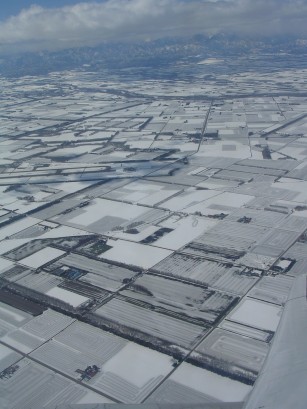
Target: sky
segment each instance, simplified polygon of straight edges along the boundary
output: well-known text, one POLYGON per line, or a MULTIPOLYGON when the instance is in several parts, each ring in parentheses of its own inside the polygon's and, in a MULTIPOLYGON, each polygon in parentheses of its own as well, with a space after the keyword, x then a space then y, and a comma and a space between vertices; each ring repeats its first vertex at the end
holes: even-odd
POLYGON ((243 37, 273 37, 283 35, 290 35, 299 38, 307 38, 307 0, 103 0, 99 1, 53 0, 10 0, 1 3, 0 20, 0 53, 27 51, 53 50, 90 45, 95 45, 103 42, 118 41, 146 41, 164 37, 181 36, 189 36, 195 34, 206 34, 210 35, 222 32, 228 34, 235 34, 243 37))
MULTIPOLYGON (((75 4, 80 3, 80 1, 72 0, 36 0, 38 1, 32 0, 9 0, 7 1, 3 1, 1 5, 0 16, 0 20, 4 21, 3 20, 13 15, 19 14, 22 9, 26 9, 35 4, 41 6, 45 8, 59 8, 65 6, 70 6, 75 4)), ((84 0, 83 3, 93 3, 93 0, 84 0)), ((99 3, 103 3, 103 1, 96 1, 99 3)))

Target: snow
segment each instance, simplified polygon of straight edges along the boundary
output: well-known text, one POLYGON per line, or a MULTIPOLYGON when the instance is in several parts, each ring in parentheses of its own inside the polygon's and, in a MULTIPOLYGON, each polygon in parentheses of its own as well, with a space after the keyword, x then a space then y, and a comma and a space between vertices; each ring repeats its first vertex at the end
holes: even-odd
POLYGON ((92 391, 88 391, 85 396, 84 396, 77 402, 80 406, 80 404, 85 404, 89 405, 90 404, 92 405, 98 403, 98 404, 107 403, 113 403, 115 402, 99 394, 92 391))
MULTIPOLYGON (((8 334, 1 338, 1 340, 12 347, 25 354, 32 352, 35 347, 31 346, 30 346, 15 339, 13 337, 15 334, 15 332, 11 333, 13 334, 8 334)), ((31 340, 38 343, 36 345, 42 344, 45 340, 39 338, 32 334, 30 334, 22 329, 20 329, 16 331, 16 332, 21 339, 23 335, 26 337, 27 341, 29 341, 29 336, 33 339, 31 340)))
MULTIPOLYGON (((295 198, 296 203, 297 202, 307 202, 307 181, 293 179, 287 178, 280 178, 277 183, 272 184, 272 187, 277 187, 280 189, 284 189, 289 190, 297 194, 295 198)), ((297 166, 296 170, 300 168, 298 167, 297 166)))
POLYGON ((84 303, 84 302, 89 301, 89 298, 87 298, 78 294, 72 292, 58 287, 54 287, 47 292, 46 295, 48 295, 51 297, 56 298, 65 302, 73 306, 73 307, 77 307, 84 303))
MULTIPOLYGON (((246 159, 251 157, 250 147, 247 145, 245 145, 232 141, 232 144, 236 146, 236 149, 232 151, 226 150, 228 151, 223 151, 223 144, 225 144, 225 140, 220 141, 214 141, 214 144, 201 144, 199 152, 195 156, 195 158, 208 157, 222 157, 238 159, 246 159)), ((262 159, 262 152, 253 151, 253 159, 262 159)), ((239 127, 244 125, 243 121, 242 123, 233 122, 228 124, 228 126, 239 127)))
POLYGON ((116 231, 108 233, 108 235, 114 238, 118 238, 135 242, 139 242, 145 239, 149 236, 153 234, 161 228, 152 225, 148 225, 150 226, 147 226, 138 233, 136 234, 126 233, 122 231, 116 231))
POLYGON ((241 207, 245 205, 255 197, 253 196, 233 193, 227 192, 225 192, 220 195, 212 200, 213 203, 216 204, 224 205, 237 208, 241 207))
POLYGON ((171 362, 171 358, 154 351, 132 343, 129 343, 117 354, 106 363, 103 367, 103 372, 110 372, 120 377, 125 379, 139 388, 142 388, 147 382, 162 375, 166 375, 172 370, 171 362))
MULTIPOLYGON (((175 189, 166 189, 168 190, 164 190, 156 191, 156 192, 145 195, 143 194, 141 198, 138 199, 138 202, 142 204, 149 205, 154 205, 161 202, 171 196, 179 192, 181 190, 175 189)), ((130 195, 125 198, 128 200, 133 200, 130 195)))
POLYGON ((1 312, 13 319, 16 322, 21 322, 25 320, 25 317, 23 315, 19 315, 18 313, 11 310, 12 309, 7 309, 1 306, 0 307, 0 312, 1 312))
POLYGON ((124 144, 128 145, 130 148, 135 149, 133 148, 142 149, 149 149, 153 142, 153 138, 150 140, 139 140, 137 139, 129 141, 129 140, 124 144))
POLYGON ((0 344, 0 361, 10 355, 13 351, 7 347, 3 345, 0 344))
POLYGON ((26 217, 22 219, 9 225, 2 228, 0 232, 0 240, 1 240, 7 237, 15 234, 40 222, 40 220, 35 218, 30 217, 26 217))
POLYGON ((208 371, 183 362, 180 366, 169 379, 177 382, 219 400, 227 402, 236 402, 243 401, 252 388, 252 387, 208 371))
POLYGON ((55 228, 59 226, 57 223, 46 221, 42 221, 40 224, 41 226, 45 226, 51 228, 55 228))
POLYGON ((53 152, 50 152, 45 156, 49 158, 60 157, 61 157, 65 158, 70 156, 74 157, 78 155, 81 155, 92 152, 93 150, 101 147, 101 145, 93 145, 87 144, 89 145, 82 145, 70 147, 59 149, 53 152))
POLYGON ((12 161, 7 159, 2 159, 1 157, 0 161, 0 165, 9 165, 13 162, 12 161))
POLYGON ((277 266, 283 269, 285 269, 289 267, 291 263, 291 260, 286 260, 287 259, 283 260, 279 260, 276 264, 275 262, 275 266, 277 266))
POLYGON ((220 192, 212 190, 197 190, 193 188, 189 188, 183 193, 163 203, 163 207, 174 211, 182 210, 180 211, 190 211, 190 207, 196 204, 201 203, 211 198, 220 194, 220 192))
POLYGON ((154 205, 165 200, 169 197, 177 193, 181 190, 172 186, 167 186, 167 188, 161 184, 157 183, 140 181, 135 181, 126 186, 125 186, 124 190, 121 195, 121 199, 125 200, 129 202, 137 202, 141 204, 154 205))
POLYGON ((31 255, 21 260, 20 259, 20 263, 26 266, 33 268, 38 268, 47 263, 65 254, 65 252, 61 250, 56 249, 47 246, 47 247, 38 251, 31 255))
MULTIPOLYGON (((203 214, 208 214, 217 213, 216 209, 215 211, 216 206, 223 206, 237 208, 243 207, 245 205, 254 198, 253 196, 228 192, 224 192, 210 198, 203 202, 193 206, 189 208, 189 212, 199 211, 203 214)), ((218 213, 222 213, 219 210, 218 213)))
POLYGON ((13 262, 2 257, 0 257, 0 274, 6 271, 10 268, 14 266, 14 263, 13 262))
POLYGON ((38 192, 31 192, 31 195, 33 195, 36 201, 42 201, 47 197, 51 195, 49 192, 40 191, 38 192))
POLYGON ((173 253, 168 250, 162 249, 147 245, 120 240, 114 240, 111 239, 106 243, 113 248, 105 252, 100 256, 103 258, 109 260, 120 262, 125 264, 138 266, 147 269, 152 267, 159 262, 171 254, 173 253))
POLYGON ((278 306, 264 302, 256 300, 249 299, 245 299, 234 311, 228 318, 234 321, 254 327, 266 330, 275 331, 277 328, 282 312, 282 308, 278 306))
POLYGON ((234 130, 226 129, 222 129, 224 130, 220 130, 219 133, 220 136, 227 135, 234 135, 235 133, 235 131, 234 130))
POLYGON ((215 220, 210 220, 203 218, 195 216, 189 216, 178 221, 174 220, 171 224, 167 219, 167 225, 161 222, 161 225, 165 225, 165 227, 173 228, 174 230, 164 236, 154 243, 157 246, 174 250, 178 250, 180 248, 193 240, 214 226, 218 222, 215 220))
POLYGON ((94 181, 86 181, 82 182, 72 182, 66 183, 68 182, 62 183, 57 183, 52 185, 52 187, 56 188, 68 193, 74 193, 78 191, 86 188, 95 183, 97 183, 94 181))
POLYGON ((148 211, 148 209, 144 207, 131 205, 124 203, 111 200, 101 199, 98 198, 85 208, 85 212, 69 220, 70 223, 74 223, 79 225, 86 226, 93 223, 106 216, 117 217, 123 218, 129 220, 138 217, 148 211))
POLYGON ((23 214, 28 212, 36 208, 42 205, 41 204, 40 202, 31 202, 20 200, 17 201, 8 205, 6 205, 6 208, 11 211, 15 211, 20 214, 23 214))
POLYGON ((72 237, 89 235, 90 234, 86 231, 66 226, 63 225, 53 229, 45 233, 38 238, 43 239, 58 238, 67 237, 72 237))

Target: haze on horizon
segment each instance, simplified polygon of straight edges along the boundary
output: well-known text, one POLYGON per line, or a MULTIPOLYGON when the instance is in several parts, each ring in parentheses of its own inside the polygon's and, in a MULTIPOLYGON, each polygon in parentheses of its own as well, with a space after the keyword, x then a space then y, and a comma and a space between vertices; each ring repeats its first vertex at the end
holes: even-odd
POLYGON ((190 36, 196 34, 214 35, 221 32, 227 34, 240 36, 244 38, 272 38, 282 36, 288 36, 298 38, 307 38, 307 32, 306 18, 307 12, 307 0, 190 0, 125 0, 87 1, 79 2, 72 0, 57 1, 37 0, 33 5, 31 1, 24 1, 22 7, 13 0, 11 5, 4 5, 0 19, 0 54, 4 54, 25 51, 59 50, 67 48, 85 46, 93 46, 103 42, 122 41, 147 41, 165 37, 190 36))

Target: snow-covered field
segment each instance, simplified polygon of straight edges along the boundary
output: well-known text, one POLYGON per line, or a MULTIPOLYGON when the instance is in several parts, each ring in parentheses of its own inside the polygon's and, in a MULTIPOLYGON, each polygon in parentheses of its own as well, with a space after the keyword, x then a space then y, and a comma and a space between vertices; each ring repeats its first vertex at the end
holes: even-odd
POLYGON ((188 402, 198 403, 217 402, 238 402, 242 401, 246 398, 252 387, 208 371, 204 369, 193 366, 187 363, 183 363, 154 393, 147 402, 158 402, 164 404, 171 402, 180 404, 184 402, 188 405, 188 402))
POLYGON ((48 295, 51 297, 56 298, 69 304, 74 307, 78 307, 82 304, 90 300, 87 298, 78 294, 72 292, 58 287, 56 287, 51 289, 46 292, 46 295, 48 295))
POLYGON ((106 243, 113 248, 108 250, 101 255, 102 258, 109 260, 120 262, 124 264, 137 266, 146 269, 150 268, 171 254, 172 252, 168 250, 147 245, 120 240, 115 240, 111 239, 106 243))
POLYGON ((282 312, 282 308, 279 306, 260 301, 247 298, 234 309, 227 318, 231 320, 254 327, 266 330, 274 331, 276 330, 281 317, 282 312))
POLYGON ((270 338, 270 333, 263 330, 258 329, 244 325, 234 322, 230 321, 226 319, 219 324, 219 327, 235 333, 240 334, 244 336, 267 342, 270 338))
POLYGON ((59 261, 61 265, 83 270, 89 273, 81 277, 81 281, 90 283, 98 287, 106 289, 111 291, 115 291, 122 287, 125 280, 130 279, 135 276, 136 272, 127 268, 116 266, 116 265, 93 259, 77 254, 70 254, 59 261))
POLYGON ((235 402, 243 400, 251 389, 251 386, 243 384, 202 369, 194 367, 192 365, 184 363, 173 374, 170 379, 196 390, 204 393, 218 400, 229 402, 235 402))
POLYGON ((191 348, 195 343, 198 338, 206 332, 206 327, 189 322, 189 319, 183 320, 134 304, 117 298, 114 298, 102 306, 95 311, 95 316, 104 320, 116 323, 122 328, 126 327, 128 334, 130 327, 142 333, 150 335, 154 346, 156 343, 156 338, 161 339, 169 343, 187 348, 191 348))
POLYGON ((83 370, 90 364, 95 363, 101 370, 88 382, 91 387, 124 403, 141 403, 148 395, 172 370, 172 358, 168 356, 133 343, 124 340, 109 333, 80 322, 75 322, 62 331, 50 341, 40 347, 31 354, 35 358, 58 370, 62 371, 76 379, 80 379, 80 374, 76 370, 83 370))
POLYGON ((97 76, 90 68, 32 77, 20 77, 17 82, 1 77, 0 162, 0 288, 0 371, 18 360, 18 367, 11 377, 0 380, 0 397, 10 402, 8 409, 52 407, 86 403, 122 402, 128 404, 150 403, 195 405, 222 401, 229 402, 244 401, 253 387, 244 384, 255 380, 272 342, 294 277, 307 271, 307 171, 306 98, 293 95, 305 86, 307 70, 292 70, 272 75, 243 72, 228 77, 225 71, 228 61, 200 56, 193 67, 201 73, 192 82, 187 78, 133 81, 134 70, 125 70, 129 83, 114 72, 104 78, 104 70, 97 76), (80 379, 89 364, 100 368, 91 379, 80 379), (211 65, 218 70, 204 82, 204 73, 211 65), (82 323, 70 315, 75 307, 75 316, 82 313, 82 323), (277 97, 280 88, 289 94, 277 97), (267 96, 251 96, 255 91, 267 96), (51 309, 59 306, 61 314, 51 309))
POLYGON ((0 233, 0 240, 2 240, 9 236, 10 236, 19 232, 25 229, 38 223, 39 223, 40 220, 32 217, 26 217, 7 226, 1 228, 0 233))
POLYGON ((94 385, 94 387, 125 403, 141 403, 148 395, 164 378, 172 369, 172 358, 167 356, 135 344, 129 343, 119 352, 106 363, 102 368, 102 374, 94 385))
POLYGON ((174 230, 161 238, 157 240, 154 244, 156 246, 173 250, 177 250, 190 242, 200 235, 213 227, 217 222, 213 220, 206 219, 196 216, 191 216, 180 218, 174 216, 160 223, 160 226, 170 228, 174 230))
POLYGON ((180 187, 166 186, 165 185, 152 182, 145 182, 141 180, 130 183, 121 189, 118 189, 107 194, 106 197, 116 199, 125 200, 130 202, 153 206, 160 202, 177 193, 181 191, 180 187))
POLYGON ((211 198, 220 194, 220 192, 212 190, 197 190, 194 188, 189 188, 182 193, 167 201, 163 201, 162 207, 169 209, 173 211, 180 211, 192 213, 191 208, 195 206, 199 203, 201 203, 211 198))
POLYGON ((1 274, 9 269, 14 266, 14 263, 13 262, 2 257, 0 257, 0 274, 1 274))
POLYGON ((229 373, 235 372, 239 370, 244 373, 245 370, 255 372, 259 372, 263 364, 269 350, 269 346, 267 343, 244 336, 228 331, 217 328, 212 331, 200 345, 196 348, 196 352, 192 352, 192 356, 206 356, 212 357, 218 361, 223 363, 223 369, 229 373))
POLYGON ((54 336, 72 323, 75 320, 52 310, 46 310, 43 314, 33 318, 17 329, 9 331, 6 335, 1 337, 2 341, 23 353, 28 354, 54 336))
POLYGON ((0 306, 0 314, 5 314, 3 315, 8 316, 15 321, 20 322, 22 322, 24 319, 24 317, 16 312, 9 310, 4 307, 0 306))
POLYGON ((64 251, 47 246, 47 247, 44 248, 21 260, 20 259, 20 263, 31 268, 36 269, 49 262, 59 257, 64 255, 65 253, 64 251))
MULTIPOLYGON (((4 345, 0 344, 0 373, 5 369, 7 368, 22 358, 22 355, 17 353, 12 349, 4 345)), ((0 403, 1 401, 1 396, 0 398, 0 403)))
POLYGON ((121 291, 121 294, 131 298, 143 301, 152 305, 161 307, 170 311, 174 311, 185 320, 187 316, 207 322, 214 322, 219 315, 233 302, 234 298, 223 293, 207 290, 202 287, 189 284, 183 282, 157 276, 146 274, 136 280, 128 289, 121 291))
POLYGON ((69 221, 71 223, 83 226, 87 226, 98 221, 98 220, 108 216, 113 217, 119 218, 127 220, 131 220, 147 212, 148 209, 139 206, 135 206, 120 202, 98 198, 84 209, 86 211, 77 216, 71 218, 69 221))

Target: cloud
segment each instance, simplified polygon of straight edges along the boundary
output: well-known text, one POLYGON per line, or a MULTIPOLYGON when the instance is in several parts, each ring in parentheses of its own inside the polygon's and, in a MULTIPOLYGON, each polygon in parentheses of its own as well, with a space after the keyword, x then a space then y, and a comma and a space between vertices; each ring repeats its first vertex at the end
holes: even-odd
POLYGON ((155 39, 168 36, 183 36, 199 33, 210 34, 220 32, 250 36, 260 36, 294 35, 298 37, 307 37, 307 26, 305 18, 307 14, 307 0, 175 0, 108 0, 103 2, 81 3, 60 8, 44 8, 35 4, 28 8, 0 23, 0 51, 5 52, 10 51, 56 49, 96 44, 108 41, 138 40, 155 39))

